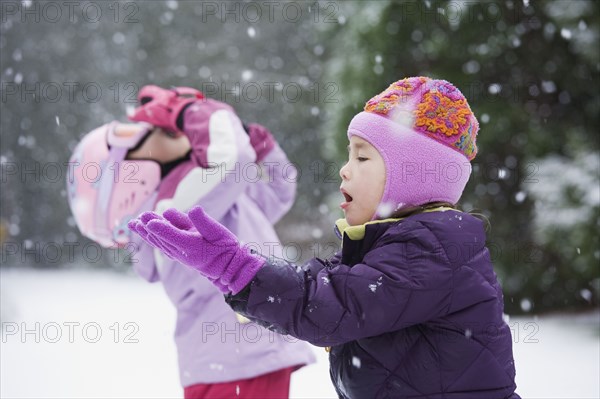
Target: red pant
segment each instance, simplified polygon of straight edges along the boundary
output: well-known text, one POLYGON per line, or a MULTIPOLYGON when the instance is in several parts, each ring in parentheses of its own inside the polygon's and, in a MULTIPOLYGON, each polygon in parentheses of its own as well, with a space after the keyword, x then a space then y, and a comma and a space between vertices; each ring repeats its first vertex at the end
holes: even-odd
POLYGON ((249 379, 223 383, 209 384, 199 384, 190 386, 184 388, 184 399, 191 399, 285 399, 289 398, 290 376, 295 367, 291 367, 249 379))

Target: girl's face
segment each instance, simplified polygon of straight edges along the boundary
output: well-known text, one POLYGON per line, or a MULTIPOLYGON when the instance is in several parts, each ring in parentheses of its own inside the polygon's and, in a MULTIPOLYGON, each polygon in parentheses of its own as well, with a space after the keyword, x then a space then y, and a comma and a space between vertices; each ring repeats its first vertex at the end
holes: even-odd
POLYGON ((363 224, 371 220, 375 214, 382 198, 385 186, 385 162, 377 150, 365 140, 356 136, 351 136, 349 148, 349 161, 339 170, 342 181, 340 189, 345 198, 344 202, 340 205, 350 226, 363 224))
POLYGON ((166 132, 159 128, 155 128, 150 135, 140 147, 134 151, 129 151, 127 159, 152 159, 164 164, 182 157, 189 151, 191 147, 188 138, 184 135, 176 135, 166 132))

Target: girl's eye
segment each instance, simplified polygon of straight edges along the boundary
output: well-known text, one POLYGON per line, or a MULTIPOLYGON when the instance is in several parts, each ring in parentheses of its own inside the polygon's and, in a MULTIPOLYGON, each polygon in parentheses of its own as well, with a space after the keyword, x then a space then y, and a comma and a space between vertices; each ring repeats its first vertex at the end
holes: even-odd
POLYGON ((357 159, 359 162, 363 162, 368 160, 368 158, 362 157, 357 157, 357 159))

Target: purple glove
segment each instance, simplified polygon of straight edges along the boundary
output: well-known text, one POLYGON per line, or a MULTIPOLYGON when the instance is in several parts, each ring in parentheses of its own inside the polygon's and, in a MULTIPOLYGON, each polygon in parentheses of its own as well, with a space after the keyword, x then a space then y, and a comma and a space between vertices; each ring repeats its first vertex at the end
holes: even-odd
POLYGON ((214 282, 218 280, 222 292, 231 292, 235 294, 242 290, 252 279, 265 262, 260 256, 251 254, 247 248, 240 246, 235 236, 228 230, 206 214, 200 206, 191 209, 188 216, 172 208, 164 212, 164 217, 152 212, 145 212, 140 217, 129 222, 130 229, 140 235, 143 239, 163 252, 171 258, 192 267, 214 282), (196 229, 196 230, 187 229, 187 216, 196 229))
POLYGON ((250 139, 251 144, 255 151, 257 155, 257 163, 263 160, 269 152, 273 149, 275 145, 275 141, 272 135, 268 129, 263 126, 259 124, 254 123, 249 125, 248 126, 248 132, 250 139))
MULTIPOLYGON (((165 253, 167 252, 167 248, 158 240, 148 233, 148 232, 144 226, 151 220, 156 219, 160 219, 160 216, 151 212, 146 212, 140 216, 140 221, 134 219, 129 222, 129 228, 151 245, 165 253)), ((172 225, 179 229, 188 231, 196 229, 189 218, 185 213, 180 212, 173 208, 164 211, 163 215, 164 219, 168 220, 172 225)), ((228 288, 220 283, 218 279, 207 278, 223 292, 229 292, 228 288)), ((177 261, 178 260, 168 256, 172 259, 177 261)))

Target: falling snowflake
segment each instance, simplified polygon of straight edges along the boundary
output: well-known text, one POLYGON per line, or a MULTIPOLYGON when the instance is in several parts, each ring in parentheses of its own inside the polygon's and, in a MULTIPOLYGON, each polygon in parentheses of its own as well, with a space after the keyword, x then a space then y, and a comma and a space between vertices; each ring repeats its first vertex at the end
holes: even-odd
POLYGON ((581 297, 586 300, 586 301, 591 303, 592 297, 592 293, 590 290, 586 289, 582 289, 579 293, 580 293, 581 297))
POLYGON ((532 308, 532 303, 529 299, 525 298, 521 300, 520 305, 521 309, 525 312, 529 312, 532 308))
POLYGON ((568 29, 566 28, 562 28, 560 33, 562 38, 563 38, 566 40, 570 40, 572 36, 572 32, 568 29))

